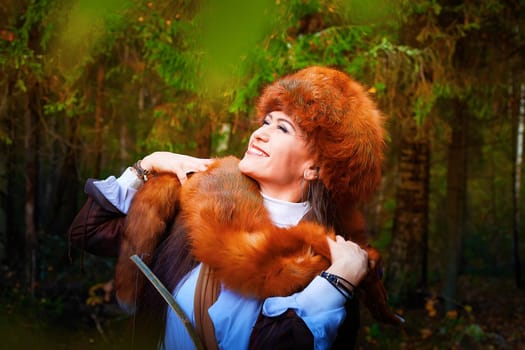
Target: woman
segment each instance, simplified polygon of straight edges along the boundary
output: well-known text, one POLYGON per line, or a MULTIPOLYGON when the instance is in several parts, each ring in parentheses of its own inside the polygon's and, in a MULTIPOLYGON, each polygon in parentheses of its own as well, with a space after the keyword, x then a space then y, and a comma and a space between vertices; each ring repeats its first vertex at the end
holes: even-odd
MULTIPOLYGON (((207 310, 215 337, 207 346, 225 349, 270 348, 327 349, 355 343, 359 314, 355 299, 351 300, 351 295, 368 271, 367 252, 348 239, 351 230, 362 229, 361 222, 355 222, 354 207, 368 198, 378 185, 383 154, 383 119, 363 87, 341 71, 322 67, 310 67, 279 79, 265 89, 257 104, 257 114, 262 124, 251 136, 245 155, 238 164, 238 169, 257 183, 263 203, 274 225, 281 227, 293 227, 306 218, 336 232, 336 239, 326 238, 330 252, 330 262, 323 275, 313 278, 303 290, 288 296, 270 297, 263 300, 241 294, 222 285, 216 298, 207 310)), ((73 242, 91 252, 101 255, 117 255, 125 218, 137 190, 150 173, 175 172, 183 187, 189 173, 205 171, 213 161, 164 152, 155 152, 125 171, 118 179, 111 177, 102 181, 87 180, 88 201, 72 224, 71 235, 73 242)), ((194 301, 201 264, 191 255, 187 235, 171 233, 160 245, 151 263, 155 272, 173 292, 175 298, 190 318, 195 314, 194 301)), ((155 317, 165 325, 162 344, 166 349, 191 347, 191 341, 176 315, 159 302, 149 287, 139 303, 139 311, 148 312, 154 318, 142 317, 146 325, 158 329, 155 317)), ((187 229, 178 215, 174 220, 175 231, 187 229)))

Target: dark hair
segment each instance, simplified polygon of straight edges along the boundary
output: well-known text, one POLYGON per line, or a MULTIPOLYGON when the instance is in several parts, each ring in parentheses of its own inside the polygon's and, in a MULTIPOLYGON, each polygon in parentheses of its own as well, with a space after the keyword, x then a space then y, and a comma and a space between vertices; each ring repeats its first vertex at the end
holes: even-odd
POLYGON ((309 203, 311 208, 304 218, 307 220, 312 221, 334 230, 336 234, 346 236, 342 230, 340 220, 339 220, 337 208, 333 200, 331 193, 320 179, 307 181, 303 196, 309 203))

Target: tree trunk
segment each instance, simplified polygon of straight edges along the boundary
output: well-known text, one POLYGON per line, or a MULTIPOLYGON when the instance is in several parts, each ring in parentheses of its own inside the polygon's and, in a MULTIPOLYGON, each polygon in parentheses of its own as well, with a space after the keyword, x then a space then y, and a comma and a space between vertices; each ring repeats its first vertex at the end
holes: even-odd
POLYGON ((123 122, 121 122, 119 132, 119 159, 121 164, 126 164, 126 162, 130 162, 128 148, 129 138, 129 134, 128 130, 127 123, 123 122))
POLYGON ((211 146, 212 140, 212 136, 211 138, 212 130, 211 124, 209 121, 203 120, 205 118, 200 118, 199 123, 201 123, 201 127, 196 131, 196 138, 197 146, 196 155, 199 157, 203 157, 205 158, 210 157, 211 153, 212 145, 211 146))
POLYGON ((96 100, 95 113, 95 141, 94 139, 95 147, 95 158, 94 177, 99 178, 101 173, 102 151, 103 120, 103 112, 104 90, 104 84, 105 74, 104 67, 101 63, 98 67, 97 76, 96 100))
MULTIPOLYGON (((514 167, 513 206, 514 208, 513 233, 513 244, 512 248, 515 279, 516 286, 520 288, 522 284, 521 271, 521 263, 519 253, 519 241, 521 221, 520 222, 521 211, 520 200, 521 178, 522 173, 523 153, 524 123, 525 125, 525 84, 520 84, 520 92, 518 118, 518 125, 516 137, 516 149, 514 167)), ((510 107, 510 113, 514 114, 514 109, 510 107)), ((508 98, 513 99, 512 95, 508 98)))
POLYGON ((418 131, 424 132, 422 128, 417 127, 414 120, 406 122, 411 124, 409 130, 404 130, 401 138, 399 162, 399 177, 396 194, 396 205, 388 269, 386 280, 389 292, 393 299, 401 302, 416 303, 410 306, 421 307, 422 300, 419 296, 422 289, 426 289, 427 281, 427 252, 428 204, 429 163, 429 150, 428 139, 424 136, 418 138, 418 131))
POLYGON ((26 98, 27 103, 24 115, 24 133, 25 189, 24 213, 25 231, 25 282, 31 294, 34 294, 38 275, 37 266, 37 248, 38 242, 37 238, 36 215, 36 205, 38 169, 38 157, 37 153, 38 145, 38 112, 35 107, 38 100, 38 85, 29 88, 26 98))
POLYGON ((468 117, 465 112, 466 108, 462 102, 455 100, 454 103, 455 116, 450 124, 452 128, 452 139, 449 147, 448 156, 447 179, 447 194, 446 205, 447 215, 446 230, 444 236, 446 246, 445 250, 447 258, 447 265, 444 289, 445 304, 447 310, 455 309, 456 305, 457 283, 462 251, 462 241, 465 228, 466 189, 467 163, 467 149, 466 144, 467 137, 468 117))
POLYGON ((78 153, 80 148, 79 135, 79 122, 78 118, 67 118, 62 122, 66 123, 66 140, 64 143, 64 153, 60 168, 53 174, 59 180, 54 182, 52 187, 53 199, 48 203, 51 203, 47 212, 46 232, 52 232, 63 233, 64 229, 68 227, 73 219, 78 209, 77 203, 78 201, 78 187, 80 189, 78 169, 78 153))
POLYGON ((1 90, 0 101, 0 179, 0 261, 6 261, 8 249, 8 239, 7 224, 8 220, 7 211, 9 204, 6 194, 9 193, 8 180, 10 155, 8 151, 8 147, 9 143, 8 139, 10 136, 9 134, 11 130, 9 116, 10 87, 10 80, 7 76, 5 80, 0 86, 1 90))
POLYGON ((6 165, 6 188, 4 204, 5 202, 6 232, 6 251, 7 259, 10 270, 15 271, 22 281, 24 277, 24 258, 25 250, 23 206, 25 198, 20 194, 24 192, 24 183, 23 174, 21 170, 24 159, 24 141, 20 136, 24 127, 23 115, 17 107, 19 101, 19 97, 14 95, 16 76, 12 75, 8 77, 6 73, 6 79, 7 89, 6 94, 8 102, 5 119, 5 129, 12 143, 5 145, 6 165))

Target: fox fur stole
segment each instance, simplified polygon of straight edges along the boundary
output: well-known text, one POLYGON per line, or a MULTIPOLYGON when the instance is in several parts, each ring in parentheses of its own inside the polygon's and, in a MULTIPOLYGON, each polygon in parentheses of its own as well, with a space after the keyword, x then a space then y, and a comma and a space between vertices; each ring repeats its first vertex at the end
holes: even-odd
MULTIPOLYGON (((115 274, 115 288, 120 305, 130 306, 142 289, 141 284, 136 289, 136 270, 129 258, 133 253, 142 255, 146 264, 150 262, 155 249, 177 214, 187 229, 192 253, 197 260, 210 266, 219 280, 227 287, 243 295, 264 299, 271 296, 286 296, 303 289, 313 278, 330 265, 330 253, 325 236, 334 237, 334 233, 321 225, 303 220, 296 226, 284 228, 274 226, 265 208, 256 182, 238 171, 238 159, 232 156, 216 160, 206 171, 193 174, 182 187, 174 174, 159 174, 153 177, 137 192, 127 215, 120 253, 115 274)), ((376 319, 388 323, 396 324, 400 321, 392 312, 386 303, 386 292, 380 279, 381 259, 379 252, 368 245, 362 230, 356 233, 355 241, 368 251, 371 269, 360 285, 360 297, 376 319)), ((350 215, 355 221, 359 221, 360 216, 350 215)))

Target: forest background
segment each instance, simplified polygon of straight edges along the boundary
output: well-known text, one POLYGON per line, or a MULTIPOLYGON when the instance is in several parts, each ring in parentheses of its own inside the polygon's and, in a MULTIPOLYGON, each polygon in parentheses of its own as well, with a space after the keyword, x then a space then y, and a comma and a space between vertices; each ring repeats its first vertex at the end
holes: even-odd
POLYGON ((385 280, 392 306, 408 320, 402 329, 379 324, 363 310, 363 328, 358 345, 363 349, 461 349, 525 349, 525 297, 520 257, 524 257, 522 167, 525 108, 525 3, 521 0, 460 1, 456 0, 263 0, 255 1, 233 0, 0 0, 0 333, 7 348, 100 349, 130 348, 133 335, 128 328, 131 319, 118 311, 107 282, 111 280, 115 260, 93 256, 68 246, 67 228, 86 198, 82 188, 86 179, 118 175, 127 166, 154 150, 166 150, 200 156, 241 155, 251 130, 254 101, 263 86, 284 74, 312 64, 339 67, 362 82, 387 116, 389 136, 383 184, 371 203, 365 208, 371 243, 384 254, 385 280))

